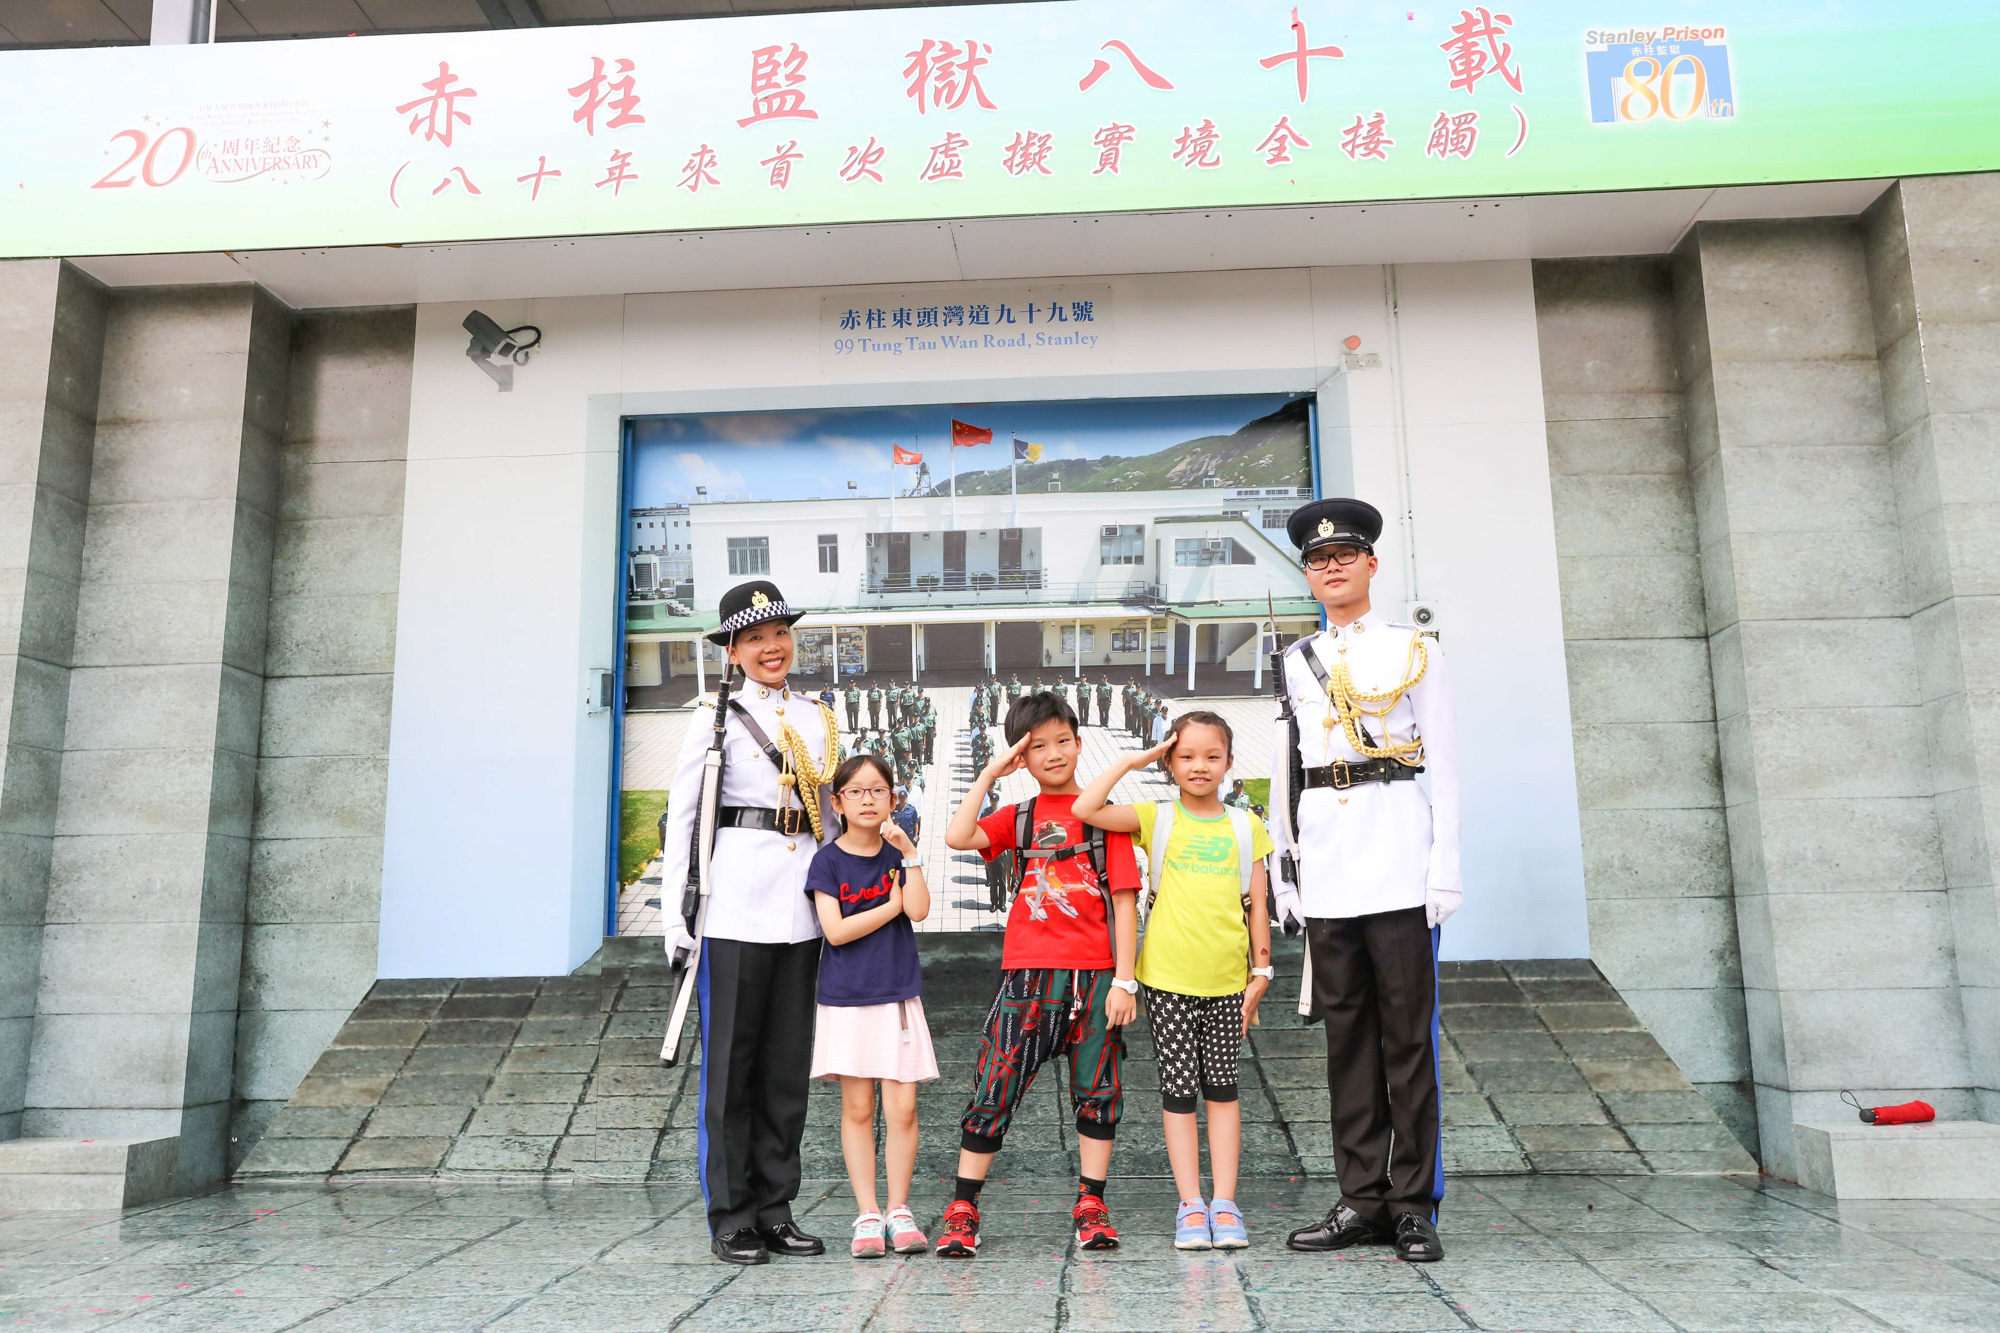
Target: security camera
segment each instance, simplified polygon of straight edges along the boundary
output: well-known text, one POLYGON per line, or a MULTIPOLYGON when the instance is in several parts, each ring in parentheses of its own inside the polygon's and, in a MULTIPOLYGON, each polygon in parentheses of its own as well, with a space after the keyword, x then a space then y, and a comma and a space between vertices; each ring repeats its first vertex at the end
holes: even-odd
POLYGON ((495 382, 500 392, 512 391, 514 366, 525 366, 531 350, 539 344, 542 334, 538 326, 524 325, 506 330, 489 316, 475 309, 468 314, 462 326, 472 336, 465 355, 495 382))

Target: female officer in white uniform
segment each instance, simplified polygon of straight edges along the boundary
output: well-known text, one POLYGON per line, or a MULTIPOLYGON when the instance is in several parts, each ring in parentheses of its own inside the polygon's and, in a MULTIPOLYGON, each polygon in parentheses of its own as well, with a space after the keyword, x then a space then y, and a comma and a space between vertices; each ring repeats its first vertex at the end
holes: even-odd
MULTIPOLYGON (((806 1119, 821 932, 803 884, 817 848, 839 832, 825 789, 841 757, 832 708, 787 686, 794 655, 793 614, 775 584, 757 580, 728 590, 719 603, 721 623, 708 639, 727 648, 730 675, 742 678, 730 688, 719 805, 703 943, 696 978, 702 1055, 697 1153, 714 1254, 735 1264, 765 1263, 771 1255, 821 1255, 824 1243, 797 1228, 790 1210, 801 1180, 800 1148, 806 1119)), ((714 739, 715 700, 709 697, 694 710, 672 787, 662 882, 673 894, 687 881, 705 759, 714 739)), ((670 956, 691 943, 685 924, 668 905, 665 943, 670 956)))

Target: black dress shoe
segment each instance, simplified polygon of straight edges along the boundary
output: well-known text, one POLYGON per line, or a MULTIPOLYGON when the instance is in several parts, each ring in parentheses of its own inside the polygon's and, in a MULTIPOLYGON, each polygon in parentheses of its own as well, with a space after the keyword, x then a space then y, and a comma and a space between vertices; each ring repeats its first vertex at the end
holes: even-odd
POLYGON ((756 1229, 746 1228, 714 1237, 711 1243, 712 1253, 723 1262, 738 1265, 755 1265, 769 1263, 769 1254, 756 1229))
POLYGON ((825 1245, 821 1238, 804 1233, 794 1221, 788 1220, 773 1227, 759 1228, 757 1233, 765 1247, 772 1253, 787 1257, 807 1257, 825 1254, 825 1245))
POLYGON ((1383 1245, 1391 1243, 1393 1238, 1390 1233, 1364 1220, 1348 1206, 1342 1204, 1329 1211, 1323 1220, 1291 1232, 1287 1241, 1288 1247, 1296 1251, 1311 1252, 1329 1252, 1359 1245, 1383 1245))
POLYGON ((1414 1214, 1404 1214, 1397 1219, 1394 1241, 1398 1258, 1410 1263, 1429 1263, 1441 1260, 1444 1253, 1441 1241, 1433 1224, 1427 1219, 1414 1214))

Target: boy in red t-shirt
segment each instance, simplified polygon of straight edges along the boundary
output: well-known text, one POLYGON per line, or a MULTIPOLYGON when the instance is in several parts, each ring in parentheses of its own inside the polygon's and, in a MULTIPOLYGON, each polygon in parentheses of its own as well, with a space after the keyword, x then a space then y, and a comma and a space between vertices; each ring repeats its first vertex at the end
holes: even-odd
POLYGON ((1075 771, 1080 749, 1075 715, 1066 703, 1047 691, 1023 695, 1010 706, 1004 727, 1009 746, 976 779, 947 826, 946 843, 955 850, 978 850, 988 860, 1017 847, 1017 812, 1010 804, 981 820, 976 817, 988 791, 1000 778, 1023 768, 1038 781, 1023 877, 1006 925, 1000 985, 984 1027, 973 1094, 964 1117, 956 1187, 935 1252, 943 1256, 972 1257, 978 1246, 978 1195, 1016 1107, 1042 1065, 1066 1051, 1071 1060, 1071 1085, 1082 1177, 1072 1215, 1079 1248, 1108 1249, 1119 1243, 1102 1199, 1121 1102, 1122 1027, 1136 1017, 1137 890, 1141 879, 1128 834, 1112 833, 1104 838, 1102 883, 1086 830, 1070 811, 1080 789, 1075 771))

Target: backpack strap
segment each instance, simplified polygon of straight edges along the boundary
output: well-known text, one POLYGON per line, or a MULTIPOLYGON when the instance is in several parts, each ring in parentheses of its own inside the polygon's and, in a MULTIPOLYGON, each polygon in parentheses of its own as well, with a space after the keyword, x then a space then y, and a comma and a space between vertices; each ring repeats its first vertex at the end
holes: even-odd
POLYGON ((1226 807, 1238 850, 1241 895, 1247 912, 1250 899, 1254 842, 1250 814, 1239 807, 1226 807))
POLYGON ((1171 835, 1175 802, 1171 800, 1155 802, 1155 815, 1149 838, 1149 881, 1147 903, 1149 912, 1159 895, 1164 866, 1166 845, 1171 835))
POLYGON ((1015 855, 1010 895, 1018 891, 1024 882, 1027 868, 1027 850, 1032 838, 1033 814, 1036 798, 1032 797, 1015 805, 1015 840, 1014 851, 1015 855))

